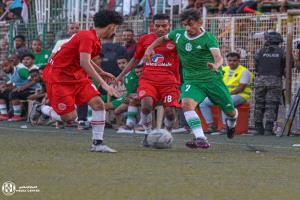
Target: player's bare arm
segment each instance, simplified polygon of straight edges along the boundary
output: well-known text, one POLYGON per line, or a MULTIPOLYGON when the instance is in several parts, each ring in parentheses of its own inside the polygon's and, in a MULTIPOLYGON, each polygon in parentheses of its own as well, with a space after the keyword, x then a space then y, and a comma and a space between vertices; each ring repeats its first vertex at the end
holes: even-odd
POLYGON ((132 58, 127 65, 124 70, 120 73, 116 79, 116 83, 121 82, 123 82, 124 76, 129 72, 137 65, 139 64, 140 60, 138 59, 132 58))
POLYGON ((149 61, 153 53, 153 49, 160 45, 169 40, 168 35, 164 35, 164 36, 157 38, 146 50, 144 54, 144 57, 146 61, 149 61))
POLYGON ((106 72, 105 71, 101 69, 101 67, 97 65, 94 61, 91 60, 91 63, 94 68, 99 75, 105 80, 108 82, 114 82, 116 78, 115 76, 110 73, 106 72))
POLYGON ((208 63, 208 66, 211 70, 216 71, 217 71, 219 67, 223 64, 223 58, 221 54, 220 49, 216 48, 212 49, 210 49, 211 52, 213 56, 215 62, 213 63, 208 63))
POLYGON ((107 84, 99 75, 94 68, 91 63, 91 55, 87 53, 80 53, 80 66, 85 70, 88 75, 89 76, 95 79, 98 84, 105 90, 107 91, 109 95, 117 97, 121 96, 120 95, 120 93, 112 87, 107 84))

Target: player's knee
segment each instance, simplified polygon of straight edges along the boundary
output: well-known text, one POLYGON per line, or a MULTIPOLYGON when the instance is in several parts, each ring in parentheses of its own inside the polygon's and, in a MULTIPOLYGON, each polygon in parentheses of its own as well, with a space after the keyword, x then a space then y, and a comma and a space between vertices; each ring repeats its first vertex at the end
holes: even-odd
POLYGON ((104 110, 105 108, 105 106, 102 100, 99 98, 98 100, 94 100, 90 105, 92 109, 96 111, 100 110, 104 110))

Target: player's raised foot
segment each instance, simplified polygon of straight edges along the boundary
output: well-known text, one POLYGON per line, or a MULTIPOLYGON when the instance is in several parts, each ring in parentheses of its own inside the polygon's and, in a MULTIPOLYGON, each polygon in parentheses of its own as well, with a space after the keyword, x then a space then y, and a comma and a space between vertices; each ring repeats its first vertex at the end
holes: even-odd
POLYGON ((42 113, 41 110, 41 106, 42 104, 38 102, 34 102, 31 109, 29 113, 29 121, 31 125, 34 125, 37 120, 38 120, 42 113))
POLYGON ((9 119, 9 118, 8 114, 0 114, 0 121, 5 121, 9 119))
POLYGON ((228 124, 228 120, 230 119, 225 119, 226 125, 226 133, 228 138, 231 139, 234 137, 235 131, 235 126, 230 127, 228 124))
POLYGON ((118 152, 116 150, 111 148, 104 144, 100 144, 96 145, 92 144, 90 152, 91 150, 91 152, 95 152, 110 153, 114 153, 118 152))
POLYGON ((201 148, 202 149, 207 149, 211 146, 210 145, 207 139, 201 138, 194 138, 192 139, 186 143, 186 146, 193 149, 201 148))
POLYGON ((231 139, 234 137, 235 130, 235 126, 230 127, 229 125, 228 127, 228 122, 226 122, 230 119, 225 119, 226 125, 226 133, 228 138, 231 139))
POLYGON ((24 118, 18 115, 13 115, 13 117, 7 120, 13 122, 23 121, 24 119, 24 118))

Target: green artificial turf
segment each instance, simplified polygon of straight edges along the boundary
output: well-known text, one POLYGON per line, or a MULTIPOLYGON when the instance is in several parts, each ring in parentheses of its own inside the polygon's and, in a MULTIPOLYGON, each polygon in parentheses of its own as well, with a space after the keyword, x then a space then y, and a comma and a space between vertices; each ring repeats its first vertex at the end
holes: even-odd
POLYGON ((30 127, 23 129, 19 128, 22 123, 16 123, 0 122, 0 187, 6 181, 13 181, 17 187, 24 185, 38 186, 40 193, 16 193, 8 198, 0 192, 0 199, 41 200, 45 199, 62 200, 91 200, 95 199, 102 200, 188 200, 192 199, 203 200, 269 200, 295 200, 300 199, 300 148, 291 148, 292 143, 300 143, 300 137, 290 137, 238 136, 229 141, 225 136, 209 136, 213 148, 207 150, 191 150, 184 147, 184 142, 191 137, 187 134, 180 134, 174 135, 175 139, 172 150, 160 150, 148 149, 140 147, 141 135, 131 135, 117 134, 111 129, 106 129, 105 142, 120 152, 113 154, 93 153, 89 152, 91 132, 87 131, 81 132, 71 128, 60 130, 50 127, 30 127))

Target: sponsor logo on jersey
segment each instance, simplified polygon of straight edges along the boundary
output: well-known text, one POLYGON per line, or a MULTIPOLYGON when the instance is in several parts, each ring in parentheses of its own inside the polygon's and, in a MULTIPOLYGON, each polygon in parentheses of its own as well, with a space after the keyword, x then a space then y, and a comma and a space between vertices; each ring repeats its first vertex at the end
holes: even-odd
POLYGON ((138 97, 142 97, 146 94, 145 90, 141 90, 138 95, 140 96, 138 97))
POLYGON ((190 43, 186 43, 185 48, 185 50, 189 52, 192 51, 192 44, 190 43))
POLYGON ((66 110, 67 106, 65 105, 67 104, 61 103, 58 104, 58 109, 62 111, 66 110))
POLYGON ((171 43, 168 43, 166 47, 167 47, 167 49, 171 50, 175 48, 175 45, 171 43))
POLYGON ((200 49, 202 48, 201 45, 199 45, 195 48, 200 49))
POLYGON ((165 59, 163 55, 159 54, 154 54, 156 55, 152 56, 152 62, 157 63, 163 63, 165 59))

